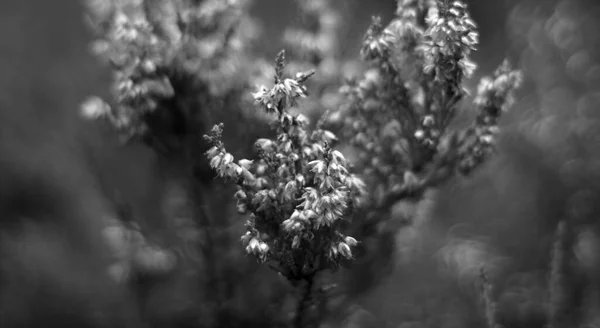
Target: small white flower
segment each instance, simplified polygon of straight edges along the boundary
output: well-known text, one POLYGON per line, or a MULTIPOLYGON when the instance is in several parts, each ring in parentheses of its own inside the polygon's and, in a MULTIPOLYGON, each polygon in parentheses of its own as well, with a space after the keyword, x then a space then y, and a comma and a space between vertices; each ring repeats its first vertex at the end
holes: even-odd
POLYGON ((292 248, 298 248, 298 246, 300 246, 301 237, 299 235, 295 235, 297 236, 294 236, 292 244, 292 248))
POLYGON ((357 240, 355 238, 348 236, 346 236, 344 240, 345 243, 350 246, 356 246, 357 244, 357 240))
POLYGON ((234 156, 229 153, 226 153, 223 157, 221 166, 222 164, 223 166, 228 165, 233 162, 234 158, 232 157, 234 156))
POLYGON ((266 243, 262 242, 264 243, 260 243, 259 250, 260 253, 264 254, 268 252, 269 248, 269 247, 266 243))
POLYGON ((343 242, 340 242, 338 245, 338 250, 341 255, 348 259, 352 258, 352 253, 350 248, 349 245, 343 242))
POLYGON ((210 166, 214 169, 218 169, 216 168, 220 167, 223 155, 222 153, 219 153, 210 160, 210 166))
POLYGON ((251 160, 246 159, 242 159, 238 161, 238 164, 243 168, 247 170, 249 170, 251 165, 252 165, 253 161, 251 160))
POLYGON ((335 150, 331 152, 332 157, 334 160, 335 161, 344 164, 346 160, 342 153, 336 150, 335 150))
POLYGON ((324 172, 325 172, 327 166, 326 165, 324 161, 320 160, 315 160, 308 163, 309 168, 311 168, 311 171, 317 173, 317 174, 321 174, 324 172))
POLYGON ((88 98, 83 102, 81 106, 80 111, 81 116, 87 119, 96 119, 108 114, 110 111, 110 106, 100 98, 95 96, 93 96, 88 98))

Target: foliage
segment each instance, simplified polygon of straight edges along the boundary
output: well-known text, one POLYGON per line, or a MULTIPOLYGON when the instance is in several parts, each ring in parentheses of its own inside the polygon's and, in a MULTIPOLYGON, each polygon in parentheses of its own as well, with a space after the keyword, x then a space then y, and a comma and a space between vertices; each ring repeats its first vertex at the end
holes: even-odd
POLYGON ((340 152, 329 147, 335 137, 330 131, 318 129, 310 133, 306 130, 307 120, 303 114, 290 115, 289 110, 302 97, 306 96, 306 88, 303 84, 314 72, 298 73, 294 79, 283 78, 284 52, 280 52, 276 61, 275 84, 270 90, 263 86, 254 95, 256 102, 269 113, 278 115, 274 123, 277 133, 277 140, 259 139, 256 144, 260 159, 256 164, 246 159, 234 164, 232 155, 226 151, 221 139, 223 125, 215 126, 208 138, 214 146, 207 153, 211 165, 221 177, 235 181, 238 186, 237 198, 239 212, 251 214, 247 227, 249 231, 241 238, 248 252, 255 255, 263 262, 274 259, 282 268, 281 274, 292 280, 304 279, 322 268, 326 259, 336 264, 340 258, 352 258, 350 247, 356 244, 355 239, 340 232, 339 227, 346 211, 357 203, 363 187, 362 181, 348 172, 346 160, 340 152))

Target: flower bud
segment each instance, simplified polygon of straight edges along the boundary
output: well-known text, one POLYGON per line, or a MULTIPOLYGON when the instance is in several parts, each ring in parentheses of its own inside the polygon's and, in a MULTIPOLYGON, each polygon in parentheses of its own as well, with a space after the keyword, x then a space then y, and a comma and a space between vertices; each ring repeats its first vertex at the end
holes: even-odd
POLYGON ((251 232, 248 231, 240 238, 242 242, 244 245, 248 245, 249 242, 252 237, 252 236, 251 232))
POLYGON ((238 161, 238 164, 243 168, 247 170, 249 170, 250 167, 253 162, 254 161, 246 159, 242 159, 238 161))
POLYGON ((492 144, 493 142, 493 136, 491 135, 484 135, 480 137, 481 142, 484 144, 492 144))
POLYGON ((423 122, 422 123, 424 127, 431 127, 434 123, 434 117, 432 115, 428 115, 423 118, 423 122))
POLYGON ((206 155, 207 157, 212 159, 213 158, 219 154, 219 149, 215 146, 214 146, 207 151, 206 150, 206 155))
POLYGON ((349 245, 343 242, 340 242, 338 245, 338 250, 341 255, 348 259, 352 258, 352 253, 350 248, 349 245))
POLYGON ((256 174, 260 176, 260 175, 264 175, 264 174, 266 170, 266 165, 261 165, 263 164, 259 165, 256 169, 256 174))
POLYGON ((260 138, 255 143, 257 147, 263 150, 268 150, 272 147, 273 143, 273 141, 269 139, 264 138, 260 138))
POLYGON ((294 225, 295 221, 291 219, 287 219, 282 222, 283 230, 288 232, 292 230, 294 225))
POLYGON ((302 187, 304 184, 305 180, 303 175, 299 174, 297 174, 295 178, 295 179, 297 186, 302 187))
POLYGON ((336 219, 333 213, 329 211, 327 211, 323 216, 325 220, 326 225, 328 226, 332 224, 335 220, 336 219))
POLYGON ((271 200, 275 200, 277 197, 277 195, 275 191, 273 190, 269 190, 268 192, 268 196, 271 200))
POLYGON ((231 153, 226 153, 223 157, 221 166, 222 165, 228 165, 233 162, 233 155, 229 154, 231 153))
POLYGON ((140 64, 140 67, 145 74, 151 74, 155 72, 157 68, 155 63, 150 60, 146 59, 140 64))
POLYGON ((296 191, 296 181, 290 181, 285 185, 284 190, 284 192, 287 193, 291 193, 295 191, 296 191))
POLYGON ((297 222, 294 223, 292 227, 293 230, 300 230, 302 228, 302 224, 301 223, 297 221, 297 222))
POLYGON ((330 248, 329 253, 329 257, 333 259, 335 259, 339 253, 338 248, 333 245, 330 248))
POLYGON ((323 137, 327 142, 336 141, 338 140, 336 136, 331 131, 325 130, 323 132, 323 137))
POLYGON ((293 153, 289 156, 289 160, 294 162, 298 160, 299 159, 299 155, 295 153, 293 153))
POLYGON ((258 249, 259 245, 259 241, 255 238, 252 238, 248 244, 246 248, 246 251, 249 253, 256 253, 258 249))
POLYGON ((425 136, 425 132, 423 130, 419 129, 420 130, 415 131, 414 136, 417 140, 422 140, 425 136))
POLYGON ((331 157, 332 155, 333 160, 343 164, 346 160, 342 153, 339 151, 335 150, 331 152, 331 157))
POLYGON ((239 204, 237 204, 237 212, 240 214, 245 214, 247 210, 247 206, 245 204, 241 203, 239 204))
POLYGON ((292 248, 297 248, 300 244, 301 239, 299 235, 295 235, 297 236, 294 236, 292 244, 292 248))
POLYGON ((233 170, 235 174, 236 178, 237 177, 243 174, 243 168, 241 166, 233 164, 233 170))
POLYGON ((348 236, 347 235, 344 239, 344 241, 347 245, 352 246, 356 246, 357 244, 357 240, 355 238, 348 236))
POLYGON ((260 243, 259 250, 259 252, 264 254, 269 250, 269 246, 265 243, 263 242, 264 243, 260 243))
POLYGON ((210 166, 214 169, 216 169, 221 166, 222 161, 223 157, 222 154, 217 154, 217 155, 213 157, 210 161, 210 166))

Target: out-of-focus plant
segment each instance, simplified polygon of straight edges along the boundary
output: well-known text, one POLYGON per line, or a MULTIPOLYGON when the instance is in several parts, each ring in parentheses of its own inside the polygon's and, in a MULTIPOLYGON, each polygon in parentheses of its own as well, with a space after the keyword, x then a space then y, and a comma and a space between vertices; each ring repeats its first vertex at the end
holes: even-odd
POLYGON ((319 127, 310 133, 306 127, 308 120, 303 114, 291 114, 290 109, 297 105, 298 100, 307 96, 307 90, 304 83, 314 72, 298 73, 295 78, 285 78, 283 74, 284 66, 284 51, 277 56, 274 86, 270 89, 263 86, 253 95, 260 108, 274 115, 273 125, 277 133, 277 140, 260 139, 256 142, 259 158, 256 162, 244 159, 235 163, 233 155, 227 152, 222 141, 223 125, 217 125, 206 138, 214 145, 207 153, 211 165, 221 178, 234 181, 238 187, 235 197, 238 201, 238 209, 241 214, 249 214, 246 233, 241 237, 247 252, 256 256, 260 262, 270 263, 271 267, 294 284, 301 281, 303 292, 295 316, 294 326, 302 328, 310 320, 310 301, 316 274, 325 269, 339 266, 340 260, 353 258, 351 247, 358 243, 354 238, 343 234, 340 228, 345 218, 353 209, 362 195, 364 186, 360 179, 348 172, 346 159, 340 152, 331 148, 335 135, 319 127))
POLYGON ((343 97, 338 91, 345 68, 351 61, 342 57, 341 46, 343 24, 340 3, 336 3, 336 0, 310 0, 308 1, 295 1, 299 10, 300 24, 287 27, 284 32, 283 39, 289 62, 286 66, 286 72, 306 71, 312 69, 320 72, 310 80, 311 97, 305 101, 302 111, 312 119, 316 119, 329 109, 336 108, 343 97))
POLYGON ((506 61, 494 74, 481 80, 473 106, 478 113, 475 122, 467 129, 457 130, 450 126, 466 95, 465 80, 471 76, 476 66, 470 59, 470 53, 476 48, 478 35, 475 24, 469 16, 464 3, 460 1, 440 1, 436 4, 432 1, 399 1, 397 16, 391 23, 384 27, 379 19, 375 19, 365 37, 361 55, 373 67, 360 79, 349 82, 342 90, 350 100, 330 117, 342 125, 343 137, 357 149, 357 166, 364 169, 366 180, 373 189, 370 202, 375 208, 387 209, 396 202, 408 197, 420 197, 427 188, 436 186, 454 174, 456 170, 467 173, 475 168, 493 148, 499 117, 512 105, 512 92, 521 82, 521 74, 511 69, 506 61))
MULTIPOLYGON (((160 233, 181 256, 177 266, 169 265, 180 284, 195 279, 192 286, 197 286, 199 295, 195 302, 189 301, 186 310, 191 307, 210 326, 212 321, 228 315, 231 322, 239 319, 248 322, 262 315, 259 311, 253 318, 239 318, 231 311, 244 312, 231 299, 238 297, 253 299, 250 303, 263 296, 248 290, 246 286, 252 284, 252 278, 238 279, 240 275, 249 276, 249 262, 223 261, 224 256, 231 256, 230 245, 234 242, 227 232, 231 224, 229 206, 214 207, 210 205, 224 202, 223 193, 208 189, 213 180, 213 174, 202 153, 210 146, 201 139, 213 123, 223 121, 234 126, 235 137, 253 135, 268 127, 259 121, 254 113, 244 111, 252 101, 246 95, 256 71, 251 46, 257 30, 248 13, 249 0, 207 1, 185 0, 122 0, 99 1, 88 1, 90 23, 96 36, 91 48, 94 54, 112 69, 111 98, 106 100, 91 96, 82 106, 82 113, 85 117, 107 121, 125 141, 140 143, 150 147, 156 154, 161 175, 165 176, 165 227, 170 228, 160 233), (230 287, 218 283, 224 277, 236 281, 237 285, 230 287), (178 272, 183 270, 187 272, 183 279, 178 272)), ((238 141, 234 149, 242 152, 252 146, 238 141)), ((178 317, 167 320, 183 320, 178 317)))
POLYGON ((171 252, 155 245, 147 240, 139 226, 134 222, 124 222, 118 219, 110 218, 107 225, 103 230, 103 234, 114 256, 114 262, 108 269, 109 275, 115 280, 119 282, 125 282, 129 280, 132 275, 137 274, 154 275, 158 276, 169 272, 175 264, 175 255, 171 252))
MULTIPOLYGON (((339 56, 340 13, 334 6, 334 1, 330 0, 310 0, 308 1, 296 1, 299 8, 299 15, 302 19, 302 25, 298 27, 289 27, 285 30, 283 38, 284 45, 288 48, 288 57, 290 53, 293 60, 289 65, 288 70, 306 69, 305 65, 309 65, 315 68, 326 62, 335 66, 339 56)), ((325 76, 328 76, 331 70, 321 73, 325 76)))
MULTIPOLYGON (((155 150, 167 174, 179 184, 184 184, 185 198, 194 200, 181 203, 188 206, 202 202, 199 184, 209 183, 208 165, 201 159, 202 137, 215 117, 248 118, 242 110, 245 100, 240 96, 248 86, 251 68, 248 50, 253 28, 246 12, 247 1, 203 1, 181 0, 155 1, 114 0, 105 2, 89 1, 90 21, 98 37, 92 45, 93 53, 113 69, 112 100, 105 101, 97 97, 90 97, 82 106, 82 112, 86 117, 106 119, 125 140, 139 140, 155 150)), ((193 213, 197 222, 198 213, 193 213)))
POLYGON ((103 104, 98 98, 92 98, 84 104, 84 113, 92 117, 105 117, 120 132, 125 139, 138 138, 162 153, 181 149, 185 143, 185 137, 195 134, 204 129, 214 107, 220 107, 224 99, 230 98, 248 85, 249 60, 245 55, 252 29, 245 9, 249 1, 197 1, 185 0, 149 1, 109 1, 105 3, 90 1, 91 21, 98 37, 92 46, 93 52, 113 69, 113 100, 103 104))
MULTIPOLYGON (((360 260, 366 268, 373 265, 370 261, 387 254, 379 249, 393 241, 393 235, 397 232, 398 224, 392 224, 391 218, 409 223, 414 213, 406 210, 400 219, 390 213, 398 206, 419 203, 427 191, 439 186, 458 174, 468 174, 481 164, 493 152, 498 132, 498 121, 513 103, 513 91, 520 85, 522 77, 520 72, 512 69, 506 60, 490 77, 482 78, 471 105, 468 101, 466 83, 477 67, 469 55, 476 50, 478 35, 475 22, 471 19, 464 1, 399 0, 395 17, 385 26, 378 17, 374 19, 365 36, 361 50, 361 58, 370 67, 362 77, 349 80, 341 89, 348 100, 328 115, 328 122, 339 129, 342 141, 351 146, 356 171, 361 172, 367 186, 368 195, 350 231, 365 244, 367 255, 360 260), (458 111, 469 108, 476 112, 474 121, 466 127, 457 127, 454 123, 458 111)), ((347 286, 354 288, 369 281, 360 269, 347 286)), ((414 210, 418 206, 408 205, 414 210)), ((384 261, 389 262, 391 254, 384 261)))

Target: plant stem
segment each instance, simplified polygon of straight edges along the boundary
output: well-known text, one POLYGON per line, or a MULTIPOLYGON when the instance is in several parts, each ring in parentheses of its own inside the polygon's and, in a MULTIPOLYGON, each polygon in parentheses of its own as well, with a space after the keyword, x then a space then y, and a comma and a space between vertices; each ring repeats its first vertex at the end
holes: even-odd
POLYGON ((304 278, 304 281, 307 283, 301 285, 301 297, 298 304, 294 319, 293 326, 295 328, 302 328, 306 327, 308 322, 311 322, 307 318, 311 303, 312 290, 314 282, 314 276, 316 275, 312 274, 304 278))

